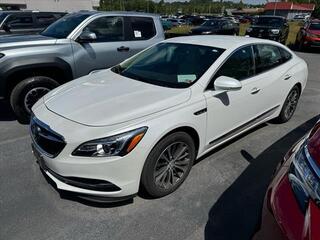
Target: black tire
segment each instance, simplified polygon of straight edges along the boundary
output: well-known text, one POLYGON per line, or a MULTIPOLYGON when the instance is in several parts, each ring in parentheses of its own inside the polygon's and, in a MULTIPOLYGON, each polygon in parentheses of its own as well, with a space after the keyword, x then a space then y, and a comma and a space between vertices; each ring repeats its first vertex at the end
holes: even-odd
POLYGON ((280 113, 278 117, 275 120, 275 122, 280 123, 284 123, 289 121, 292 117, 295 111, 299 100, 300 94, 300 89, 297 85, 293 87, 289 93, 284 103, 280 113))
POLYGON ((141 181, 141 189, 148 197, 157 198, 162 197, 171 193, 175 191, 184 181, 188 175, 193 165, 193 163, 196 157, 196 151, 195 147, 194 142, 190 135, 184 132, 177 132, 168 136, 163 139, 153 148, 148 157, 146 161, 142 172, 141 181), (181 152, 184 147, 187 147, 187 151, 183 153, 183 156, 189 154, 182 160, 178 160, 177 157, 175 161, 172 157, 170 161, 164 160, 161 156, 165 155, 166 151, 171 147, 171 153, 175 150, 175 152, 171 155, 179 155, 174 153, 181 152), (178 166, 177 162, 178 162, 185 164, 180 166, 184 166, 185 170, 183 173, 180 169, 174 167, 178 166), (168 187, 166 188, 164 182, 161 187, 161 180, 166 181, 168 176, 168 181, 173 183, 168 183, 168 187), (167 175, 162 173, 156 176, 158 172, 168 172, 167 175), (161 170, 165 168, 168 170, 163 171, 161 170), (170 176, 172 176, 172 181, 170 180, 170 176), (179 177, 179 171, 181 175, 179 179, 179 177), (157 177, 159 181, 156 180, 157 177), (165 166, 163 165, 168 164, 165 166))
POLYGON ((59 83, 52 79, 48 77, 42 76, 37 76, 35 77, 31 77, 24 80, 17 84, 13 89, 10 96, 10 103, 14 113, 16 115, 17 119, 20 123, 28 123, 30 120, 30 114, 31 108, 35 102, 48 92, 53 89, 60 85, 59 83))

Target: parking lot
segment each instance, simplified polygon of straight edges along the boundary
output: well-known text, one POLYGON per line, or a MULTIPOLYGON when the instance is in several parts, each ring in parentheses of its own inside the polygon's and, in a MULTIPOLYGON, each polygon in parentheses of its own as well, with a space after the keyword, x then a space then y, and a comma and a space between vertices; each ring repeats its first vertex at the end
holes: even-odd
POLYGON ((271 123, 265 124, 257 128, 216 150, 197 161, 185 183, 174 193, 161 199, 151 200, 138 196, 134 200, 116 204, 100 204, 88 202, 65 194, 61 194, 43 177, 31 152, 27 125, 20 125, 11 114, 7 103, 0 103, 0 222, 0 239, 133 239, 250 239, 259 222, 261 207, 267 185, 277 164, 291 146, 311 128, 318 118, 320 97, 320 71, 319 67, 320 53, 297 53, 309 63, 309 78, 307 86, 302 96, 297 110, 292 120, 285 124, 279 125, 271 123))

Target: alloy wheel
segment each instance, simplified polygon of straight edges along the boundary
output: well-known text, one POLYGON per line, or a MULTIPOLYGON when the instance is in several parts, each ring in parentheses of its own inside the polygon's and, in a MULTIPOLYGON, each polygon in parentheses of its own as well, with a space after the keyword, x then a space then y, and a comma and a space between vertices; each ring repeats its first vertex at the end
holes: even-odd
POLYGON ((36 87, 38 88, 34 88, 27 92, 24 99, 24 105, 26 110, 29 114, 31 113, 31 109, 34 104, 42 97, 51 90, 45 87, 36 87))

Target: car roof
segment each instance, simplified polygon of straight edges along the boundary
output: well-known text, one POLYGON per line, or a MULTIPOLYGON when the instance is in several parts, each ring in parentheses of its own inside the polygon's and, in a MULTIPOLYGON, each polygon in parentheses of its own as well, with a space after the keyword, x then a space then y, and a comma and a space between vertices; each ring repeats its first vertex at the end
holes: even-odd
POLYGON ((235 49, 241 46, 243 46, 249 44, 253 44, 264 43, 269 44, 278 45, 276 42, 269 40, 240 36, 232 36, 214 35, 204 36, 198 35, 200 36, 190 36, 173 38, 166 40, 165 41, 165 42, 176 43, 182 43, 187 44, 200 45, 220 48, 225 49, 235 49))
POLYGON ((108 14, 124 15, 131 16, 144 16, 159 17, 160 15, 148 13, 141 12, 127 11, 81 11, 77 12, 72 12, 78 14, 91 15, 108 14))

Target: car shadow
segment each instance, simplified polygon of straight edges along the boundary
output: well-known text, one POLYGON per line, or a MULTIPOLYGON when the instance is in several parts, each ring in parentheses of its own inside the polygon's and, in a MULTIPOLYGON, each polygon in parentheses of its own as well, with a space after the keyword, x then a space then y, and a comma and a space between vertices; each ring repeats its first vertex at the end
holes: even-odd
POLYGON ((9 102, 2 100, 0 100, 0 121, 12 121, 16 120, 16 118, 10 106, 9 102))
POLYGON ((244 149, 241 150, 241 154, 250 164, 244 171, 220 197, 212 207, 208 215, 208 220, 206 225, 204 234, 206 240, 225 240, 240 239, 242 240, 251 239, 253 235, 260 225, 261 213, 265 193, 274 171, 277 165, 292 145, 307 133, 314 125, 320 116, 315 116, 290 132, 266 149, 258 157, 253 157, 249 152, 244 149))

